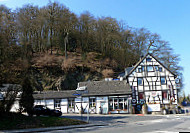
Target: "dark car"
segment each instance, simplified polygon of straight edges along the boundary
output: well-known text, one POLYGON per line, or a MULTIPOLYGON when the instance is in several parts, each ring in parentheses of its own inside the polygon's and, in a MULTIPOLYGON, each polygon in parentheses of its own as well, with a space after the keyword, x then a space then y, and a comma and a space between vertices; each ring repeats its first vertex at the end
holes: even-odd
POLYGON ((38 116, 42 115, 55 116, 61 116, 62 114, 62 112, 58 110, 53 109, 49 109, 49 108, 43 105, 35 105, 33 109, 33 114, 38 116))

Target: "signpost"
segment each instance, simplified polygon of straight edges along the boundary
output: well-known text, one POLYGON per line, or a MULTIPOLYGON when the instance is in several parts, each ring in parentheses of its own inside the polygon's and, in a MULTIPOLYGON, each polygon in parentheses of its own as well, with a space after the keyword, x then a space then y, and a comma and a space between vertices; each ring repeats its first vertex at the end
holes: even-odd
MULTIPOLYGON (((87 86, 81 86, 83 87, 78 87, 76 90, 76 94, 74 95, 81 96, 81 121, 82 119, 82 111, 83 113, 82 106, 82 94, 88 94, 87 86)), ((88 107, 87 114, 87 123, 89 123, 89 109, 88 107)))

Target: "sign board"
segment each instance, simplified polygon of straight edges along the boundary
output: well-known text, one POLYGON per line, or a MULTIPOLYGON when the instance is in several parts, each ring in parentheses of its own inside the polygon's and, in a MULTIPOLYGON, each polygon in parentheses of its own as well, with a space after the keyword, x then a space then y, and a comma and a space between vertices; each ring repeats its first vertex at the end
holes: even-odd
POLYGON ((175 102, 175 98, 173 97, 171 97, 171 101, 174 102, 175 102))
POLYGON ((176 82, 177 84, 180 82, 179 78, 176 78, 175 80, 175 84, 176 82))
POLYGON ((137 101, 136 100, 136 92, 135 87, 132 87, 132 105, 135 106, 137 101))
POLYGON ((81 96, 81 94, 75 93, 71 95, 77 96, 81 96))
POLYGON ((156 97, 154 96, 158 96, 157 95, 156 91, 152 91, 151 94, 151 96, 156 97))
POLYGON ((146 105, 148 106, 148 112, 159 111, 160 111, 160 104, 150 104, 146 105))
POLYGON ((132 99, 132 103, 136 103, 136 99, 132 99))

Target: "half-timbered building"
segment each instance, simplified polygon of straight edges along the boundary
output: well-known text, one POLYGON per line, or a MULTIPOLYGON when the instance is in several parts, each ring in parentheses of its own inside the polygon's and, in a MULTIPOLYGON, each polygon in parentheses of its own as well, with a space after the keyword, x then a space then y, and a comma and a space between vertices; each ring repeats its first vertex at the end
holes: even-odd
POLYGON ((170 104, 177 104, 178 92, 178 84, 176 83, 177 75, 176 75, 172 72, 163 64, 152 55, 152 54, 148 53, 147 55, 140 59, 140 60, 134 67, 126 68, 124 78, 126 79, 130 86, 132 90, 132 103, 135 107, 135 105, 147 103, 148 105, 148 110, 151 111, 160 111, 160 107, 163 105, 170 104))

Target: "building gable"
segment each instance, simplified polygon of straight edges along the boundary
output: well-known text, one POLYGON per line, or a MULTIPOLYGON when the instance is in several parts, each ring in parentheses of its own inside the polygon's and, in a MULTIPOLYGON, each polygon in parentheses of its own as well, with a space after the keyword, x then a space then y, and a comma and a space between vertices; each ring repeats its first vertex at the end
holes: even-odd
POLYGON ((143 98, 147 103, 157 102, 155 103, 169 103, 171 98, 173 98, 176 103, 177 99, 177 90, 175 80, 177 76, 173 73, 158 60, 151 54, 149 52, 147 55, 142 58, 126 76, 126 78, 128 82, 131 87, 134 96, 133 99, 136 99, 139 104, 143 98))
POLYGON ((138 73, 147 74, 144 72, 153 72, 151 73, 156 72, 156 73, 160 72, 162 73, 163 71, 166 75, 173 76, 174 76, 174 78, 178 77, 172 72, 164 65, 151 54, 149 53, 145 55, 133 68, 126 76, 127 77, 132 76, 136 73, 138 73))

